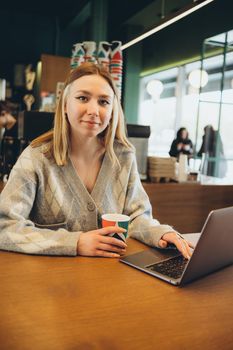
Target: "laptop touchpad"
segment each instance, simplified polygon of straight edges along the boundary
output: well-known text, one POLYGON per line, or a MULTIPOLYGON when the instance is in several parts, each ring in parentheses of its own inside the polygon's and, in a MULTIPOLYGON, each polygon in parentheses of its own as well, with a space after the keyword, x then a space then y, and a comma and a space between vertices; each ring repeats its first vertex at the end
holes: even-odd
POLYGON ((136 261, 138 266, 143 266, 141 267, 155 263, 168 258, 180 255, 179 251, 176 250, 156 249, 151 248, 151 249, 145 251, 141 251, 137 253, 128 256, 124 256, 121 260, 134 264, 136 261))

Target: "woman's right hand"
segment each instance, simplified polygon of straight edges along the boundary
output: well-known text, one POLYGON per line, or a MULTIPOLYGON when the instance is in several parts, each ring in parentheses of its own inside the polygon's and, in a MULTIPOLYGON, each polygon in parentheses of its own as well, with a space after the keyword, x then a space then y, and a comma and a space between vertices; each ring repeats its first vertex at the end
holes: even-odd
POLYGON ((88 256, 108 257, 112 258, 119 257, 124 254, 125 254, 127 245, 122 240, 109 236, 109 234, 114 233, 122 233, 126 232, 126 230, 117 226, 110 226, 104 228, 90 231, 81 233, 79 239, 77 246, 77 255, 88 256))

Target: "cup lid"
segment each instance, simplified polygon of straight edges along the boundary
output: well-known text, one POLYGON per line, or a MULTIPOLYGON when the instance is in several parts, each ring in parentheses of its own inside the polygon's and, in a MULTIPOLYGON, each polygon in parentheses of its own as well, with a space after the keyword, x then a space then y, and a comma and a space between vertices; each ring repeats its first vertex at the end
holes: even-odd
POLYGON ((123 214, 113 213, 102 214, 102 219, 106 220, 107 221, 115 221, 120 222, 129 221, 130 219, 130 217, 126 215, 123 214))

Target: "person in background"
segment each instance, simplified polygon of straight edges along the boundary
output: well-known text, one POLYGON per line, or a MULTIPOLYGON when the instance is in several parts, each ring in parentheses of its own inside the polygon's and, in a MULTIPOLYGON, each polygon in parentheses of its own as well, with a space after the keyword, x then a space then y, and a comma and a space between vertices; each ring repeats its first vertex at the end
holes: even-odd
POLYGON ((193 146, 192 142, 189 138, 187 129, 183 127, 182 127, 177 131, 177 135, 176 137, 173 141, 170 148, 169 155, 178 159, 180 154, 184 154, 188 156, 188 159, 193 153, 193 146))
POLYGON ((54 129, 37 138, 23 151, 11 172, 9 179, 0 196, 0 249, 31 254, 80 256, 119 257, 126 253, 126 243, 108 235, 115 232, 120 233, 125 230, 117 226, 101 228, 101 215, 107 213, 122 213, 130 216, 129 235, 149 245, 165 248, 172 242, 186 258, 190 257, 192 244, 188 242, 169 225, 162 225, 152 217, 152 209, 147 195, 140 181, 134 149, 126 137, 123 114, 115 86, 111 76, 104 67, 90 63, 85 63, 70 72, 61 95, 55 116, 54 129))
POLYGON ((16 126, 17 121, 15 117, 12 114, 12 109, 8 103, 4 101, 0 101, 0 129, 4 129, 3 137, 8 136, 10 136, 15 137, 17 133, 16 126))
POLYGON ((219 156, 220 159, 217 164, 216 161, 208 161, 207 167, 204 171, 205 175, 212 176, 223 177, 226 175, 227 167, 227 163, 224 154, 223 146, 220 134, 216 131, 212 125, 206 125, 204 128, 204 134, 203 134, 201 147, 197 154, 198 157, 202 157, 203 154, 206 154, 208 158, 210 157, 214 157, 219 156), (217 141, 218 142, 218 156, 217 154, 217 141))
POLYGON ((15 105, 7 101, 0 101, 0 160, 0 178, 4 177, 9 175, 10 170, 15 163, 19 152, 18 148, 18 125, 16 117, 13 115, 16 111, 15 105))

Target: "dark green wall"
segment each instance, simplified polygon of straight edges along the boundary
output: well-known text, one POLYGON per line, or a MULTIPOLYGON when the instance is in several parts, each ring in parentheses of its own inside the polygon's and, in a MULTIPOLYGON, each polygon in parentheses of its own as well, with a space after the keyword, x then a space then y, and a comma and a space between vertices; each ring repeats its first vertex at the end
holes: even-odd
MULTIPOLYGON (((12 82, 13 78, 14 65, 19 63, 26 64, 30 63, 35 64, 40 60, 41 54, 49 54, 70 57, 73 44, 80 41, 91 40, 96 40, 95 36, 97 31, 92 27, 96 25, 90 12, 92 8, 87 7, 86 13, 83 14, 83 19, 77 15, 77 19, 72 20, 64 23, 54 15, 46 15, 46 10, 44 15, 38 13, 36 14, 24 12, 12 11, 0 11, 0 30, 1 36, 0 53, 0 78, 4 78, 12 82)), ((107 26, 102 19, 98 28, 99 31, 107 26)), ((94 8, 95 14, 98 14, 98 9, 94 8)), ((101 0, 102 3, 107 0, 101 0)), ((106 13, 104 18, 107 18, 106 13)))
POLYGON ((31 63, 35 63, 39 60, 41 53, 53 54, 55 49, 55 38, 56 32, 55 21, 55 17, 32 15, 34 14, 18 13, 6 11, 1 11, 0 14, 1 19, 0 24, 1 39, 0 70, 0 77, 9 79, 9 77, 12 73, 12 66, 17 63, 22 63, 26 64, 31 63))

